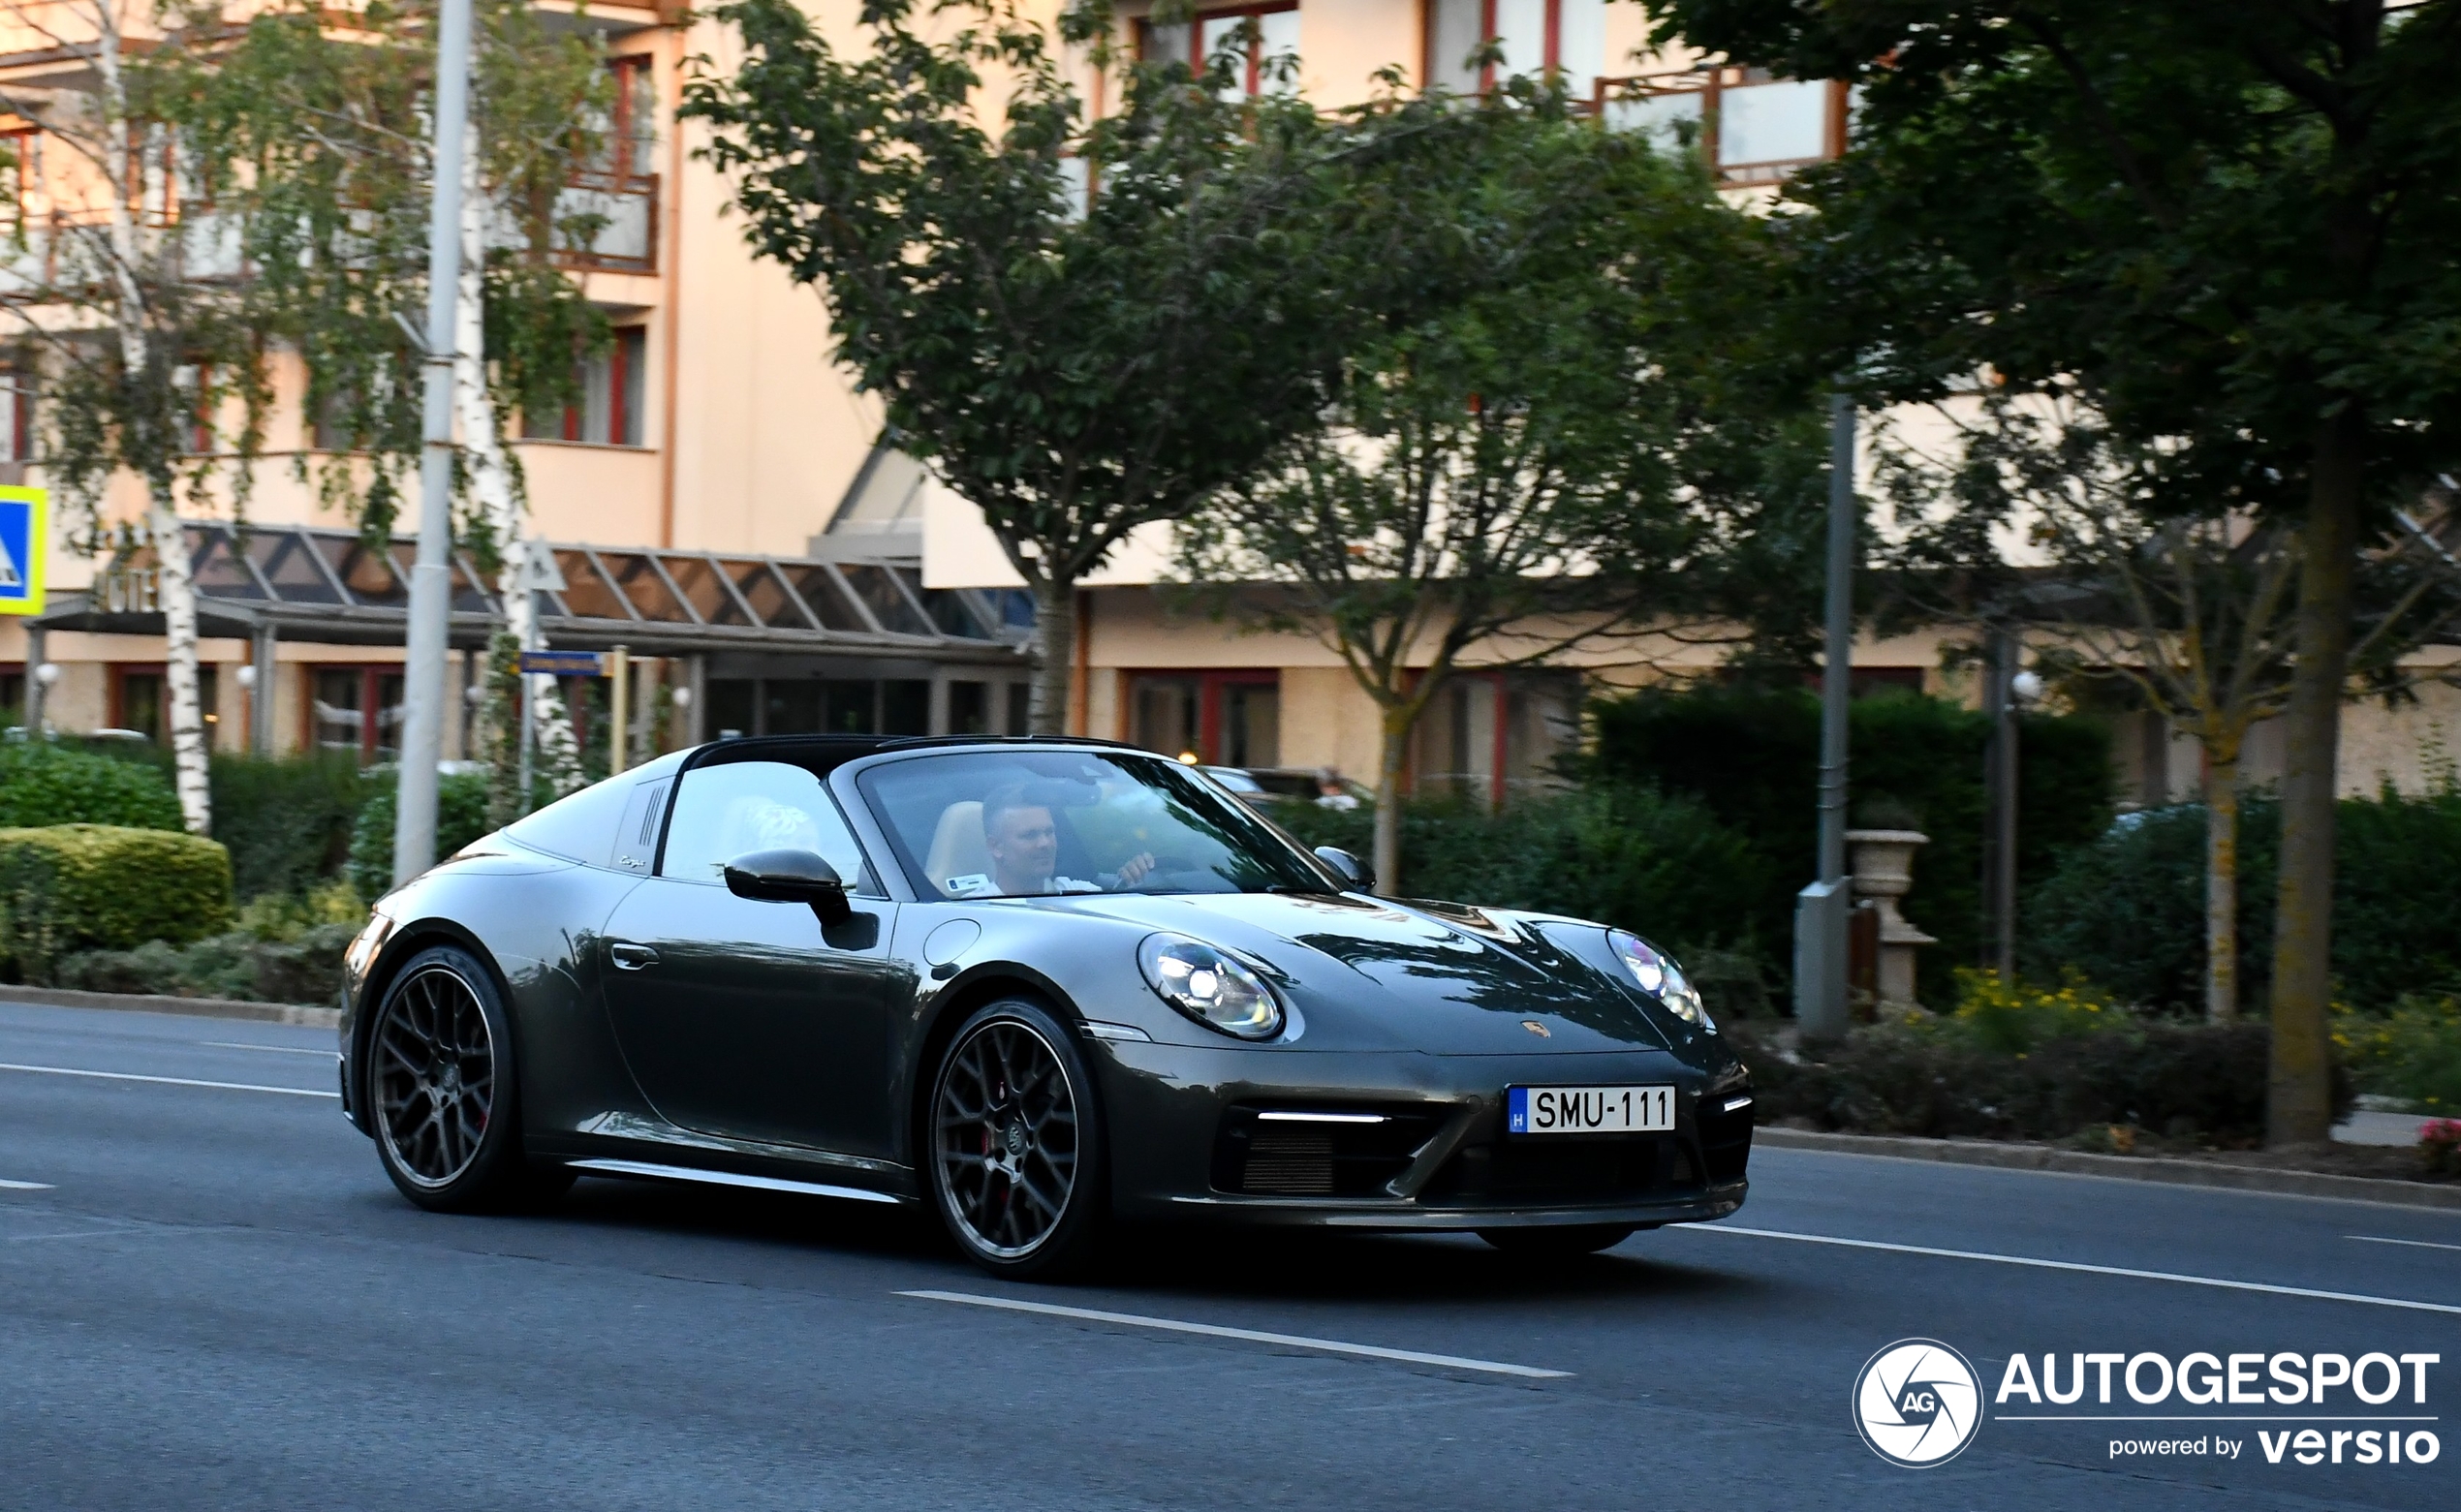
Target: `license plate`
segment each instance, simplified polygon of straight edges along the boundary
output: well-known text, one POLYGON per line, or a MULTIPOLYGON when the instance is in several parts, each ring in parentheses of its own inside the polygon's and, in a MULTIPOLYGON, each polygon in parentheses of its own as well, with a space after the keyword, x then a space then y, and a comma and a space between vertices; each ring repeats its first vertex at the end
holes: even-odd
POLYGON ((1507 1089, 1508 1131, 1514 1134, 1561 1134, 1671 1131, 1674 1127, 1674 1089, 1670 1086, 1597 1086, 1589 1087, 1511 1087, 1507 1089))

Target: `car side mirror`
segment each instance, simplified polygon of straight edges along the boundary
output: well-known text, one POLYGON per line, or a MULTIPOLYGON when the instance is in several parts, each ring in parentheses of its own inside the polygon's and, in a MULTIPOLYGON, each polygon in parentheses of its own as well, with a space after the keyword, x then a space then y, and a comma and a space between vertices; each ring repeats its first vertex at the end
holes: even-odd
POLYGON ((1312 853, 1343 881, 1347 889, 1361 892, 1374 892, 1375 877, 1372 867, 1353 853, 1338 847, 1317 847, 1312 853))
POLYGON ((843 879, 824 857, 813 851, 790 849, 755 852, 733 858, 722 869, 727 887, 736 896, 756 901, 797 902, 809 905, 825 926, 841 922, 852 913, 843 879))

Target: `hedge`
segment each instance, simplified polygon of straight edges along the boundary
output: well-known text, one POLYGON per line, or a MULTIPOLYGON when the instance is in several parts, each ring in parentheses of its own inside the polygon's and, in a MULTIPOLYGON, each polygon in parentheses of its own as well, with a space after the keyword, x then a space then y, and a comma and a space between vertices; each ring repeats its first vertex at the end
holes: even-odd
MULTIPOLYGON (((2230 1025, 2132 1020, 2123 1015, 2106 1031, 2050 1038, 2020 1054, 1998 1049, 1950 1021, 1865 1026, 1820 1052, 1791 1052, 1749 1022, 1727 1026, 1752 1068, 1760 1123, 1803 1120, 1822 1128, 1886 1134, 2054 1140, 2118 1126, 2206 1145, 2246 1148, 2262 1144, 2270 1037, 2265 1025, 2241 1021, 2230 1025)), ((2332 1102, 2337 1120, 2353 1102, 2351 1078, 2337 1066, 2332 1102)))
MULTIPOLYGON (((374 900, 391 891, 397 809, 397 784, 392 773, 374 774, 375 787, 358 812, 352 832, 347 875, 362 899, 374 900)), ((440 776, 435 854, 440 858, 449 856, 494 829, 488 820, 489 782, 484 774, 465 773, 440 776)))
POLYGON ((164 771, 150 762, 123 759, 49 740, 0 742, 0 828, 25 828, 76 823, 115 825, 142 829, 180 830, 185 827, 177 799, 164 771))
MULTIPOLYGON (((2022 906, 2025 966, 2040 975, 2071 968, 2130 1002, 2145 1006, 2197 1010, 2202 1006, 2205 814, 2200 805, 2184 804, 2127 817, 2088 846, 2072 850, 2022 906)), ((2337 998, 2354 1006, 2384 1009, 2408 994, 2461 993, 2461 791, 2408 797, 2387 788, 2372 799, 2345 799, 2338 805, 2332 959, 2337 998)), ((2244 801, 2241 819, 2239 938, 2243 1006, 2259 1011, 2269 992, 2279 834, 2279 803, 2260 793, 2244 801)))
POLYGON ((231 915, 232 877, 228 850, 218 843, 178 832, 88 824, 0 830, 0 950, 29 980, 47 981, 59 957, 72 950, 132 947, 152 939, 184 943, 223 929, 231 915))
POLYGON ((64 955, 54 964, 54 985, 97 992, 234 999, 299 1004, 328 1004, 335 1002, 343 983, 345 951, 358 928, 351 924, 328 923, 312 926, 291 941, 267 941, 243 932, 223 933, 181 946, 154 940, 128 950, 90 950, 64 955))
POLYGON ((355 818, 375 786, 346 754, 321 753, 297 757, 267 758, 236 754, 216 754, 210 769, 214 835, 231 849, 235 895, 245 900, 267 894, 303 894, 323 879, 338 876, 347 862, 355 818))
MULTIPOLYGON (((1812 879, 1816 856, 1820 702, 1808 690, 1743 687, 1654 688, 1591 706, 1597 736, 1586 771, 1696 798, 1729 828, 1746 839, 1759 864, 1750 933, 1785 958, 1797 890, 1812 879)), ((1858 697, 1851 707, 1852 819, 1869 827, 1918 827, 1931 838, 1915 861, 1915 881, 1902 911, 1940 942, 1920 953, 1918 997, 1943 1006, 1954 998, 1953 970, 1978 961, 1986 935, 1981 879, 1987 716, 1949 702, 1902 690, 1858 697)), ((2027 715, 2020 720, 2019 876, 2021 889, 2047 879, 2069 850, 2091 842, 2106 828, 2114 806, 2108 729, 2090 716, 2027 715)))

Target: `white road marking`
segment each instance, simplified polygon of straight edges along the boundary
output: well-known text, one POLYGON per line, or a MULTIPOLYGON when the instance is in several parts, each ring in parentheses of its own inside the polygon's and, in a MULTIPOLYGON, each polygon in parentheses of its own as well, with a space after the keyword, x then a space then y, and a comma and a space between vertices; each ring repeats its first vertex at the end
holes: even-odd
POLYGON ((2358 1242, 2461 1251, 2461 1244, 2445 1244, 2396 1238, 2346 1234, 2345 1238, 2358 1242))
POLYGON ((338 1099, 339 1092, 103 1071, 84 1069, 0 1063, 0 1070, 191 1087, 219 1090, 230 1090, 338 1099))
POLYGON ((240 1042, 200 1041, 201 1045, 218 1048, 228 1048, 271 1053, 314 1056, 335 1060, 339 1060, 339 1051, 331 1049, 270 1045, 240 1042))
POLYGON ((2171 1282, 2218 1288, 2461 1315, 2461 1305, 2446 1304, 2103 1265, 1717 1224, 1683 1224, 1670 1231, 1756 1237, 1899 1253, 1997 1263, 2023 1267, 2171 1282))
POLYGON ((983 1295, 935 1290, 908 1290, 895 1293, 906 1297, 1080 1320, 1303 1348, 1317 1351, 1528 1378, 1568 1378, 1571 1373, 1504 1363, 1164 1318, 1045 1304, 983 1295))
POLYGON ((0 1189, 20 1190, 37 1190, 55 1189, 52 1184, 14 1180, 0 1179, 0 1189))

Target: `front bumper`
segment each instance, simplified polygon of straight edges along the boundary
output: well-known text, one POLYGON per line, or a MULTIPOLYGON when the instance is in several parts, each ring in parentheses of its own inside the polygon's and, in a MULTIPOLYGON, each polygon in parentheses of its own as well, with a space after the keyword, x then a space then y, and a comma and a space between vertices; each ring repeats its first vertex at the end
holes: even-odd
POLYGON ((1513 1056, 1438 1056, 1416 1053, 1319 1054, 1262 1047, 1205 1048, 1106 1039, 1091 1050, 1111 1131, 1113 1208, 1127 1218, 1416 1232, 1604 1224, 1645 1226, 1724 1219, 1745 1201, 1752 1113, 1735 1073, 1714 1083, 1711 1074, 1664 1050, 1513 1056), (1673 1085, 1677 1090, 1675 1129, 1646 1135, 1510 1136, 1505 1131, 1504 1090, 1511 1085, 1673 1085), (1378 1123, 1302 1122, 1310 1114, 1376 1118, 1378 1123))

